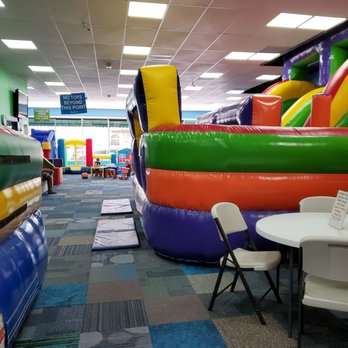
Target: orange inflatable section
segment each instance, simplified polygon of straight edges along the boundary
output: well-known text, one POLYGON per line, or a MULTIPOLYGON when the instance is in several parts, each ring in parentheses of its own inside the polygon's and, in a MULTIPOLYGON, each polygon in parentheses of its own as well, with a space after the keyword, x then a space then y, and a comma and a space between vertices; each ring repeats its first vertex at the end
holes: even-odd
POLYGON ((147 168, 147 197, 150 202, 159 205, 181 209, 209 211, 215 203, 223 201, 235 202, 242 210, 297 210, 299 201, 304 197, 316 195, 323 195, 336 196, 339 189, 348 191, 347 174, 313 174, 291 173, 237 173, 173 171, 147 168))
POLYGON ((278 96, 269 95, 265 94, 255 94, 252 99, 252 107, 253 111, 252 118, 252 124, 256 126, 280 126, 281 120, 282 98, 278 96))
POLYGON ((331 95, 319 94, 317 94, 312 96, 312 108, 310 118, 310 127, 329 127, 330 125, 330 114, 332 98, 331 95))

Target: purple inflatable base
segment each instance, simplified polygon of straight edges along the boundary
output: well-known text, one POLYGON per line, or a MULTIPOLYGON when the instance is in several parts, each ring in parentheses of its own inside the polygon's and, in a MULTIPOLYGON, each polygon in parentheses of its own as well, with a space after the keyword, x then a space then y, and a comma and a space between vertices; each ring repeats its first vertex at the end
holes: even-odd
MULTIPOLYGON (((177 209, 155 205, 146 200, 144 203, 142 211, 142 220, 145 233, 147 239, 152 248, 159 254, 166 257, 180 261, 198 262, 211 263, 218 262, 225 250, 223 242, 220 239, 214 222, 210 212, 204 211, 196 211, 177 209)), ((252 237, 259 251, 260 250, 269 250, 277 248, 275 243, 268 241, 257 234, 255 230, 255 225, 258 220, 266 216, 283 213, 287 211, 242 211, 252 237)), ((242 231, 241 233, 233 234, 230 239, 233 248, 243 246, 245 242, 245 235, 242 231)))

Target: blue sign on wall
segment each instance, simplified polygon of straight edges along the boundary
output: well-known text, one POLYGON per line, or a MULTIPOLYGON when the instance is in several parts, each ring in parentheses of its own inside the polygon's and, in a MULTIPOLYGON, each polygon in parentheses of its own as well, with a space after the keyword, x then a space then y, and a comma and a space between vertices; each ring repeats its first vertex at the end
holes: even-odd
POLYGON ((74 114, 87 113, 87 111, 85 93, 71 93, 73 94, 61 95, 60 96, 61 110, 61 114, 74 114))

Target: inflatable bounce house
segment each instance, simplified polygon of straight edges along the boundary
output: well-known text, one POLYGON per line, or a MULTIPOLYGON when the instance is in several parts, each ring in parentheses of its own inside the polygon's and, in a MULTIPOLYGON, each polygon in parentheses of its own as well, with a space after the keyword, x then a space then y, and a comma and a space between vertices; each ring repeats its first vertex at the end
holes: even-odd
MULTIPOLYGON (((262 103, 258 99, 264 100, 263 106, 267 109, 267 125, 279 125, 274 123, 276 119, 271 120, 272 115, 266 101, 267 96, 281 97, 282 110, 281 126, 286 127, 319 126, 348 127, 348 100, 347 96, 348 90, 348 28, 317 39, 307 44, 301 49, 297 49, 292 53, 285 54, 282 58, 283 72, 283 80, 274 84, 261 93, 206 114, 197 117, 197 124, 204 124, 245 125, 261 124, 252 120, 253 115, 258 114, 257 107, 261 107, 262 103)), ((271 61, 266 65, 272 65, 271 61)))
MULTIPOLYGON (((127 109, 128 121, 133 139, 133 164, 136 176, 134 181, 136 206, 141 215, 145 234, 149 243, 158 254, 177 260, 205 262, 218 262, 224 251, 224 247, 218 236, 210 211, 215 203, 223 201, 234 202, 239 206, 259 249, 274 247, 266 240, 256 234, 255 227, 257 220, 269 215, 298 210, 298 202, 305 197, 315 195, 325 195, 336 196, 338 190, 348 190, 348 128, 328 127, 280 127, 284 98, 277 95, 257 95, 246 101, 247 105, 233 105, 231 116, 234 125, 203 124, 189 125, 181 124, 181 102, 179 78, 175 66, 147 66, 139 69, 134 85, 127 99, 127 109)), ((347 71, 348 61, 334 73, 331 81, 337 85, 325 91, 331 91, 330 115, 330 125, 337 124, 338 119, 334 95, 338 93, 337 82, 343 87, 347 79, 342 70, 347 71)), ((297 92, 289 93, 287 101, 307 94, 309 88, 316 89, 313 83, 295 82, 297 92)), ((244 245, 242 235, 234 246, 244 245)), ((211 114, 205 119, 219 119, 211 114)), ((311 114, 312 119, 318 119, 317 115, 311 114)), ((345 112, 340 108, 341 117, 345 112)))
POLYGON ((42 285, 48 259, 48 255, 44 224, 39 208, 42 194, 41 172, 43 160, 40 142, 13 130, 0 126, 0 161, 1 165, 0 176, 0 280, 1 287, 0 296, 0 314, 3 318, 3 328, 0 332, 0 339, 4 335, 6 348, 12 346, 14 340, 42 285))
POLYGON ((54 130, 47 130, 49 131, 31 129, 31 137, 32 137, 40 142, 41 144, 48 143, 50 144, 49 148, 50 152, 45 156, 48 159, 53 159, 57 158, 57 152, 56 139, 54 130))

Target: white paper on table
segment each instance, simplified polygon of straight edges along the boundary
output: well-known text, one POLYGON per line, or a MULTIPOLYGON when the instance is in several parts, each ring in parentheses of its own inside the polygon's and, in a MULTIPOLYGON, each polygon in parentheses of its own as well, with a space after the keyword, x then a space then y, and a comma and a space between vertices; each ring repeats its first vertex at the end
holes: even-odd
POLYGON ((348 192, 340 190, 339 190, 337 194, 336 198, 330 218, 329 222, 330 223, 328 224, 337 229, 341 229, 343 228, 344 220, 345 219, 348 207, 348 192))

